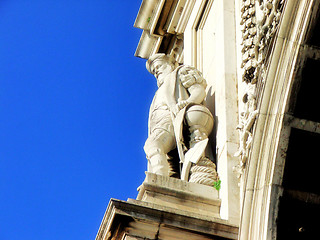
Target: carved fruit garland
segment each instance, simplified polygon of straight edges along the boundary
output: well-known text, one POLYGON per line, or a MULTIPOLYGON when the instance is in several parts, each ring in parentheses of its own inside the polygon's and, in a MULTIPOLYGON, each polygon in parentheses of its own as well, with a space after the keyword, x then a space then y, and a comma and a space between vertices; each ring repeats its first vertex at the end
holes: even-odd
POLYGON ((275 34, 280 19, 281 13, 285 0, 242 0, 241 5, 241 16, 242 46, 242 62, 241 67, 243 70, 242 79, 245 85, 243 96, 242 110, 240 116, 239 124, 237 128, 240 132, 240 142, 239 149, 235 155, 240 158, 239 164, 234 169, 240 178, 242 174, 251 148, 252 134, 252 129, 258 114, 257 107, 257 95, 258 90, 257 85, 258 79, 263 83, 265 78, 267 61, 271 48, 271 43, 275 34))

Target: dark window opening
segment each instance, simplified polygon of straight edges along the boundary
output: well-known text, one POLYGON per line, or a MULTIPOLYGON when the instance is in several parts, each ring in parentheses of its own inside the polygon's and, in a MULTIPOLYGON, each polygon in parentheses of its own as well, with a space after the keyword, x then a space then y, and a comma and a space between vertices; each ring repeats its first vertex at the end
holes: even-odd
POLYGON ((320 205, 304 201, 297 200, 286 194, 286 191, 283 196, 280 200, 279 210, 277 222, 277 240, 288 240, 286 239, 295 240, 311 240, 319 239, 319 234, 318 230, 320 225, 319 214, 320 216, 320 205))
POLYGON ((293 240, 311 240, 318 239, 319 237, 318 229, 320 225, 320 183, 319 179, 320 159, 319 154, 320 138, 320 134, 315 133, 293 128, 292 127, 290 136, 282 184, 284 189, 283 195, 280 199, 278 216, 277 221, 277 240, 284 240, 288 239, 293 240))
POLYGON ((320 195, 320 173, 319 175, 320 163, 319 151, 320 147, 320 134, 314 133, 292 128, 289 143, 284 173, 283 182, 283 187, 286 189, 299 190, 299 191, 315 193, 320 195))
POLYGON ((320 12, 319 9, 315 17, 316 21, 316 23, 311 26, 309 30, 309 36, 306 42, 308 45, 319 46, 320 46, 320 12))
POLYGON ((307 59, 303 70, 302 71, 302 80, 300 84, 300 88, 298 92, 296 104, 294 112, 294 116, 300 118, 309 120, 317 122, 320 122, 320 112, 318 106, 320 103, 320 96, 319 92, 320 86, 320 61, 312 59, 307 59))

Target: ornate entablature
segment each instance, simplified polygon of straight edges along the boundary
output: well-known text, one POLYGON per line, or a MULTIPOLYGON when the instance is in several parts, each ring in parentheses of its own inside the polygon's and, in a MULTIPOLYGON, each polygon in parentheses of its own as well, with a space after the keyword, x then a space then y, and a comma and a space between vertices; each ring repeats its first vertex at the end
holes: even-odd
POLYGON ((268 64, 268 58, 272 48, 272 44, 280 19, 285 0, 261 0, 257 1, 253 0, 242 0, 240 9, 241 13, 242 49, 241 48, 242 58, 241 68, 243 69, 242 80, 245 84, 245 88, 242 99, 242 109, 240 116, 238 128, 240 131, 240 140, 239 149, 236 154, 240 159, 239 165, 235 167, 236 172, 241 176, 250 151, 252 139, 252 129, 258 113, 257 108, 258 99, 264 84, 264 80, 268 64))

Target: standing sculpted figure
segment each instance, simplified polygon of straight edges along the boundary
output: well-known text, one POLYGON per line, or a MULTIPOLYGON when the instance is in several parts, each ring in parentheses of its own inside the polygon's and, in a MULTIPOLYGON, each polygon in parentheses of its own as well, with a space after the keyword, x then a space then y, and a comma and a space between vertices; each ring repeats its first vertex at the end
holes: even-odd
MULTIPOLYGON (((175 59, 170 56, 163 54, 155 54, 149 58, 146 64, 147 70, 154 75, 157 80, 158 89, 155 94, 150 108, 149 117, 149 136, 145 143, 144 149, 148 160, 148 171, 159 175, 179 177, 180 175, 179 162, 183 162, 185 153, 199 142, 206 140, 205 144, 206 146, 208 135, 212 129, 213 123, 213 118, 209 110, 203 104, 206 94, 205 90, 206 86, 206 82, 201 73, 193 67, 183 65, 178 67, 175 59), (179 158, 173 156, 173 149, 179 149, 179 158)), ((200 152, 200 156, 204 150, 204 146, 200 152)), ((185 180, 189 180, 187 176, 185 180)))

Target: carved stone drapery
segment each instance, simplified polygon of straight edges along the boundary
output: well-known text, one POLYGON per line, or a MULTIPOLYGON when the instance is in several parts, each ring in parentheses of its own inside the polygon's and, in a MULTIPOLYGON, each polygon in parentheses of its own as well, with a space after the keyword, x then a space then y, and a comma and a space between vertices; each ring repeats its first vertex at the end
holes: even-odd
POLYGON ((282 10, 285 0, 242 0, 241 5, 241 22, 240 20, 242 35, 242 60, 241 67, 243 71, 242 80, 245 85, 242 100, 242 111, 241 109, 239 124, 237 128, 240 132, 240 143, 238 152, 236 154, 240 159, 239 164, 235 167, 235 171, 241 176, 250 152, 252 137, 252 129, 258 113, 257 108, 257 102, 263 85, 268 63, 268 57, 272 48, 272 42, 274 38, 281 15, 282 10))

